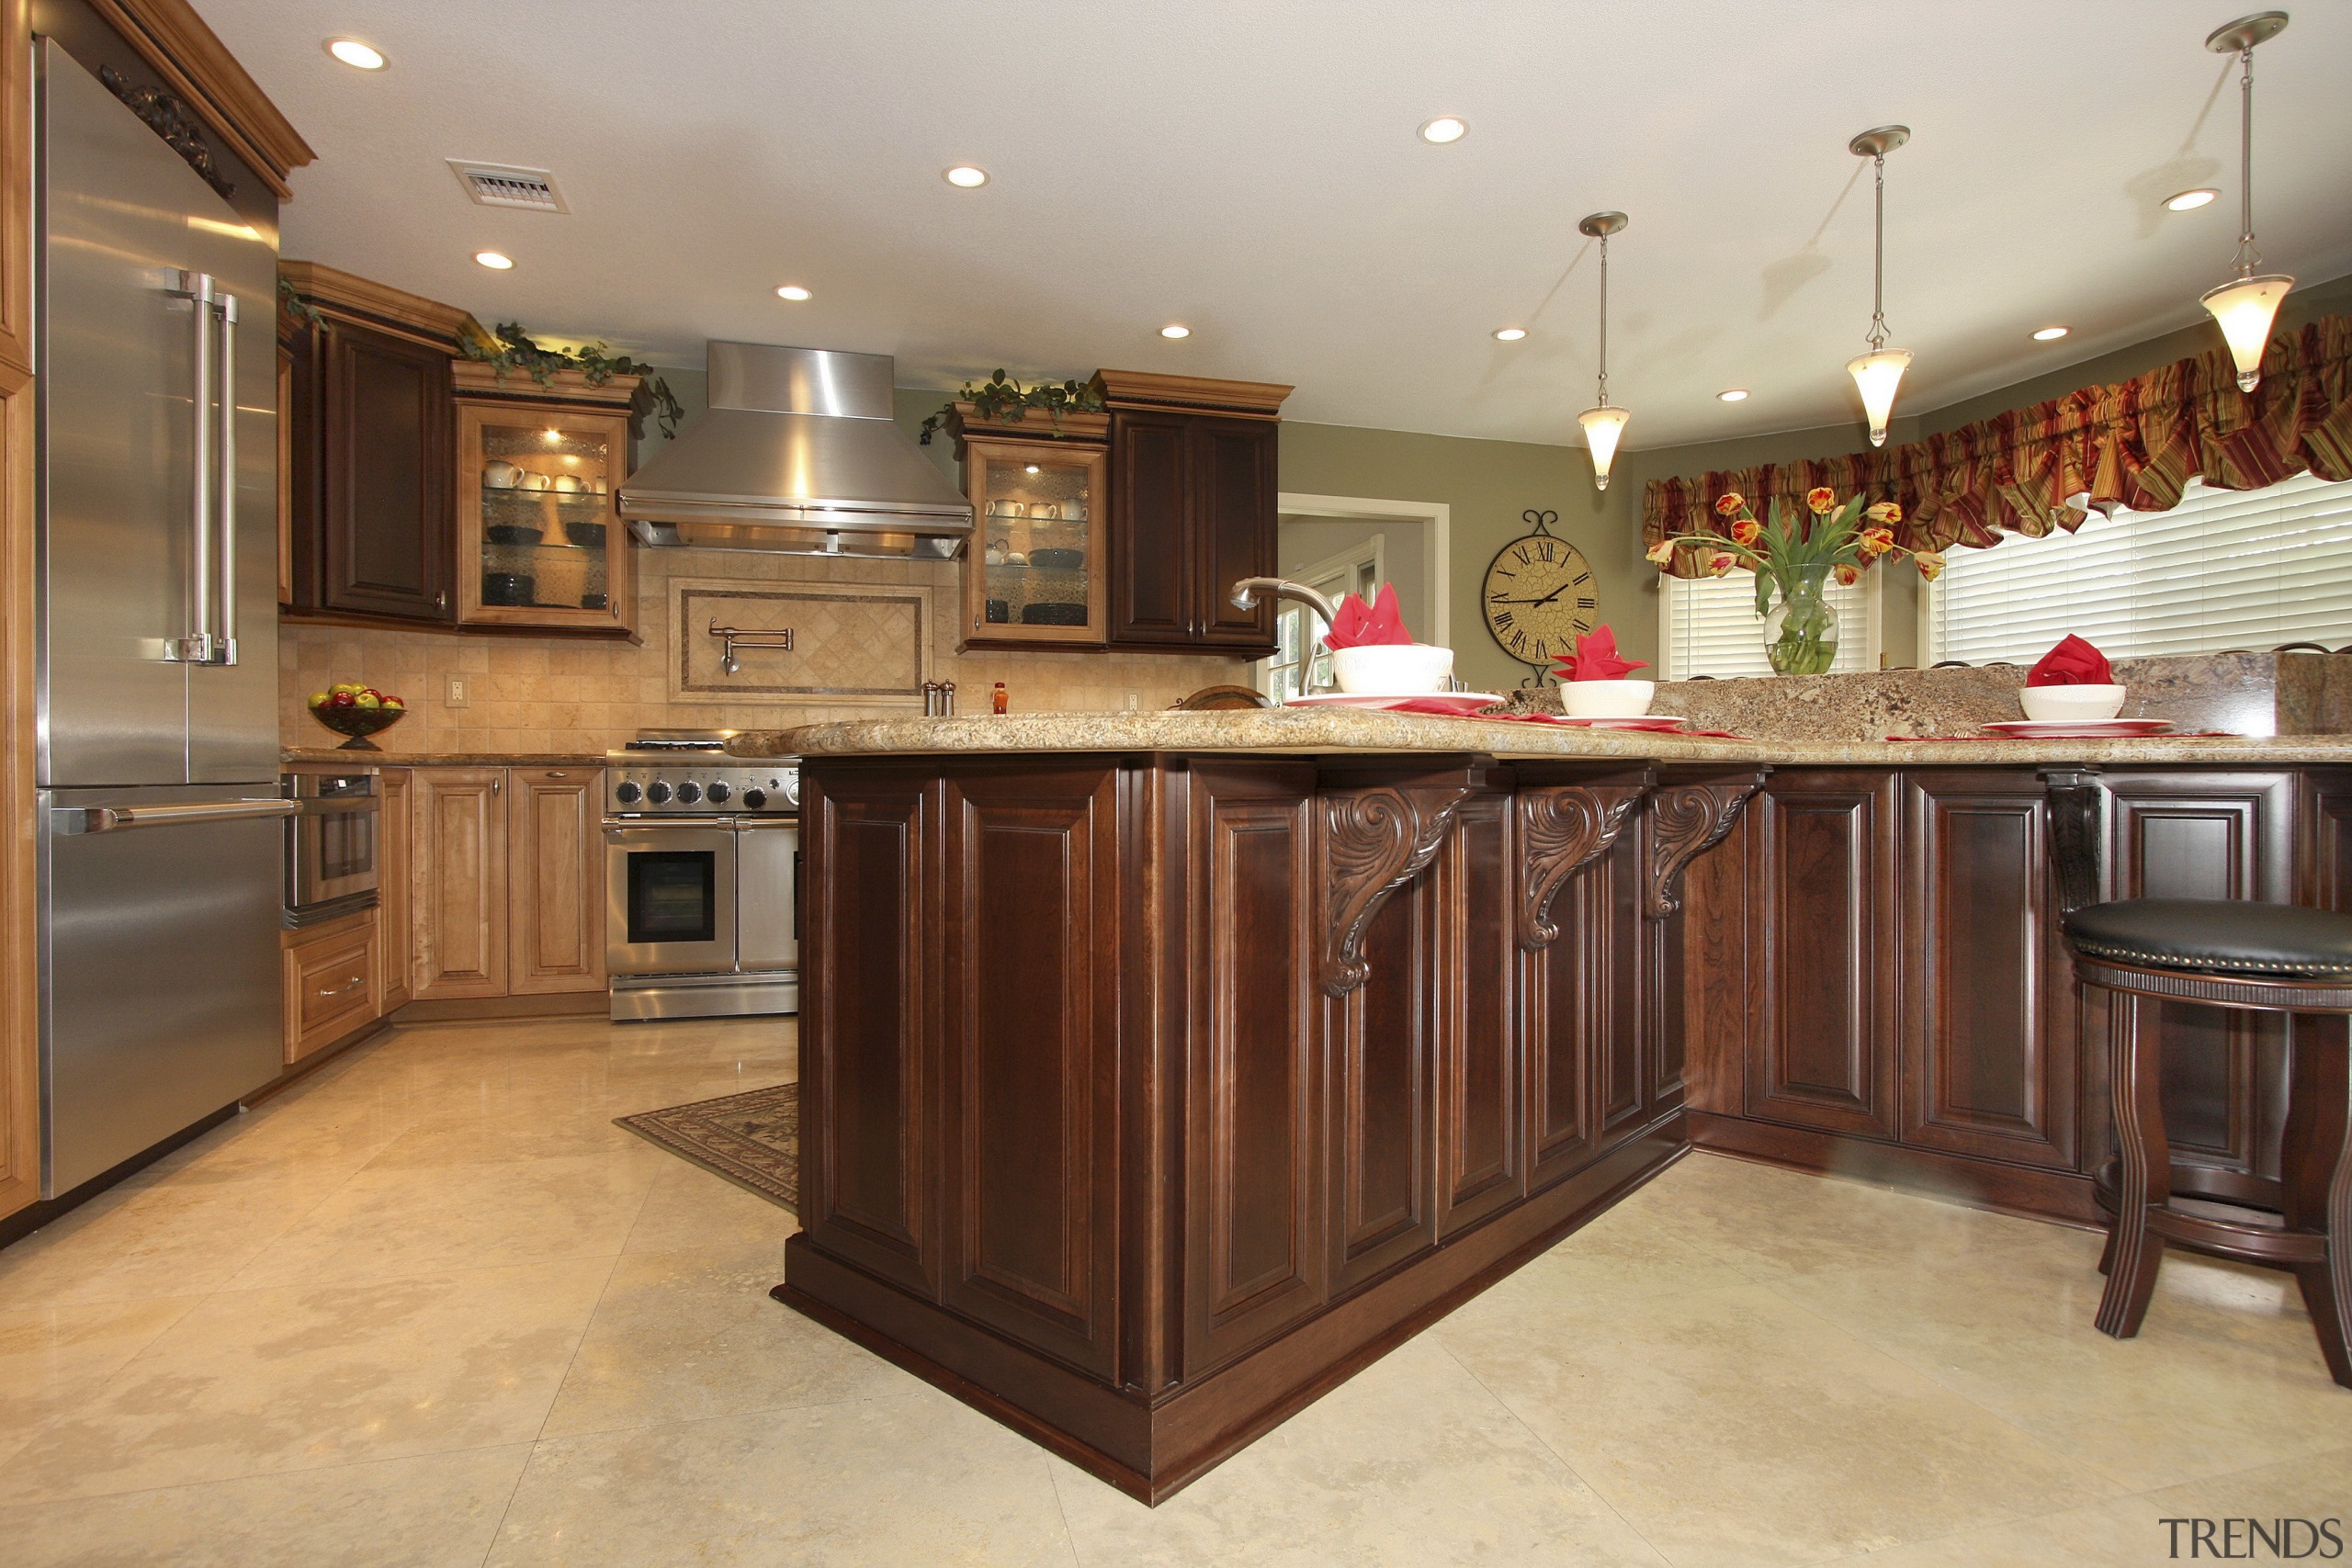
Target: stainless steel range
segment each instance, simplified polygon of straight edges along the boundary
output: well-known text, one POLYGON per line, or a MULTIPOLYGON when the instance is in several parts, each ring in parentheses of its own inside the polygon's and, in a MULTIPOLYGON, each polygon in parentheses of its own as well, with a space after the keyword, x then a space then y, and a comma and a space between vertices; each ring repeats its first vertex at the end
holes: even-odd
POLYGON ((649 731, 607 757, 604 826, 608 859, 607 961, 614 1021, 797 1012, 798 998, 797 871, 799 780, 796 759, 746 760, 726 754, 727 731, 649 731))

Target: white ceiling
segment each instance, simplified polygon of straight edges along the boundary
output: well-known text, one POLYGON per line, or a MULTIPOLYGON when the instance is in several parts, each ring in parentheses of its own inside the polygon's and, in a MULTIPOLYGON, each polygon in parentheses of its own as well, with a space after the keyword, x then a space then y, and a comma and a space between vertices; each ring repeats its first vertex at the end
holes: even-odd
MULTIPOLYGON (((945 385, 990 371, 1083 377, 1098 365, 1293 382, 1292 419, 1567 445, 1592 394, 1596 271, 1577 220, 1612 206, 1633 220, 1611 247, 1611 388, 1634 448, 1841 422, 1858 411, 1842 362, 1860 350, 1870 310, 1871 189, 1844 143, 1860 129, 1900 120, 1916 134, 1889 162, 1889 315, 1894 344, 1916 352, 1904 404, 1917 412, 2200 318, 2194 296, 2224 276, 2235 236, 2236 95, 2233 68, 2200 40, 2243 0, 196 0, 201 12, 318 152, 285 217, 285 249, 553 336, 596 335, 659 362, 696 366, 707 337, 894 353, 901 385, 945 385), (474 207, 444 164, 452 156, 553 169, 572 212, 554 217, 474 207), (332 62, 322 41, 343 34, 376 44, 391 64, 370 76, 332 62), (1419 141, 1415 127, 1440 112, 1466 117, 1470 135, 1448 148, 1419 141), (2224 200, 2180 216, 2156 205, 2175 189, 2215 183, 2224 200), (978 192, 950 188, 940 171, 969 161, 993 176, 978 192), (486 246, 517 259, 503 276, 470 262, 486 246), (2075 330, 2054 345, 2027 336, 2053 321, 2075 330), (1515 346, 1487 336, 1504 323, 1532 329, 1515 346), (789 281, 816 295, 791 306, 772 292, 789 281)), ((2306 0, 2257 60, 2256 214, 2268 263, 2313 283, 2352 271, 2352 3, 2306 0)))

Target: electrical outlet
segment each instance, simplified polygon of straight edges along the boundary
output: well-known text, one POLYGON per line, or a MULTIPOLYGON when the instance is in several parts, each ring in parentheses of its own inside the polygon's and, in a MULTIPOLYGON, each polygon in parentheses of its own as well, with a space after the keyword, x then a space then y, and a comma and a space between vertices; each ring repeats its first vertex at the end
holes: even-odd
POLYGON ((1137 711, 1139 704, 1139 694, 1133 692, 1129 692, 1125 694, 1125 710, 1130 712, 1137 711))
POLYGON ((448 677, 446 705, 455 709, 469 705, 466 680, 464 676, 453 675, 448 677))

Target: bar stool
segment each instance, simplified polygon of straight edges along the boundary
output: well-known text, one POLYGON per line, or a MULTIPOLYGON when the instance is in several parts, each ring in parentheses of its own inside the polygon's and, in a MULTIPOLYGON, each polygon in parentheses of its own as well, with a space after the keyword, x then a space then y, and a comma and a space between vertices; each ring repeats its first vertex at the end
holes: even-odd
POLYGON ((2119 1152, 2098 1174, 2097 1199, 2114 1214, 2100 1268, 2108 1277, 2096 1321, 2098 1329, 2120 1339, 2133 1337, 2142 1325, 2165 1243, 2295 1273, 2334 1381, 2352 1388, 2352 1067, 2347 1053, 2347 1018, 2352 1018, 2352 915, 2254 901, 2132 899, 2078 907, 2062 924, 2079 982, 2110 992, 2109 1043, 2113 1122, 2119 1152), (2278 1181, 2172 1162, 2162 1119, 2158 1035, 2136 1027, 2143 998, 2288 1014, 2290 1083, 2278 1181), (2174 1206, 2175 1194, 2247 1210, 2245 1220, 2211 1217, 2174 1206))

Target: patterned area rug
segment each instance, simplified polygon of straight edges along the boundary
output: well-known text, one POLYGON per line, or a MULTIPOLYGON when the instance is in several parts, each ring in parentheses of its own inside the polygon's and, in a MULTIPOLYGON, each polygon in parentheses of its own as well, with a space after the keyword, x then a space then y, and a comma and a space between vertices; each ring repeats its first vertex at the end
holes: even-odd
POLYGON ((798 1087, 796 1082, 615 1119, 617 1124, 711 1171, 797 1213, 798 1201, 798 1087))

